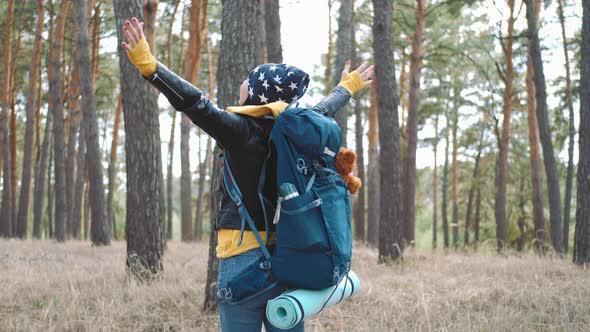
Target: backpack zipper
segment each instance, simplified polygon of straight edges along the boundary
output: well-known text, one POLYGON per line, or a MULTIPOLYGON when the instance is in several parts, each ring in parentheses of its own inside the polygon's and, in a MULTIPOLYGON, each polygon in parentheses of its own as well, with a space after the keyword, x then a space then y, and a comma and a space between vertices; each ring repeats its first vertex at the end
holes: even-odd
POLYGON ((180 99, 183 101, 186 100, 175 90, 162 78, 156 73, 154 73, 152 81, 156 81, 154 80, 158 79, 170 90, 180 99))

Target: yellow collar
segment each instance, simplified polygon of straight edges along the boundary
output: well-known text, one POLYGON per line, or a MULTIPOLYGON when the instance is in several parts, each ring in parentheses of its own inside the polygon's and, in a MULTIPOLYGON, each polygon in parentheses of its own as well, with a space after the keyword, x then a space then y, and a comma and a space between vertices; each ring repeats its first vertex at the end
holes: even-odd
POLYGON ((276 119, 283 110, 289 105, 284 102, 278 101, 262 105, 258 105, 236 106, 228 107, 227 110, 229 112, 246 115, 253 117, 261 117, 265 115, 272 114, 276 119))

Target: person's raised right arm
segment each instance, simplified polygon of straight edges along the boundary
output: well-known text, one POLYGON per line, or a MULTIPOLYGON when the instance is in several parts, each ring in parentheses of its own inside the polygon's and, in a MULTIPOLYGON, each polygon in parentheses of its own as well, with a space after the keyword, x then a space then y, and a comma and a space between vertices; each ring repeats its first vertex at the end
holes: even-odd
POLYGON ((187 115, 191 121, 206 132, 225 148, 244 141, 241 137, 247 134, 248 127, 244 118, 236 114, 223 111, 201 93, 202 91, 173 72, 157 61, 150 51, 149 45, 143 33, 143 24, 133 17, 132 22, 126 21, 123 31, 129 43, 123 42, 122 46, 126 49, 130 60, 138 69, 145 78, 164 95, 175 109, 187 115))

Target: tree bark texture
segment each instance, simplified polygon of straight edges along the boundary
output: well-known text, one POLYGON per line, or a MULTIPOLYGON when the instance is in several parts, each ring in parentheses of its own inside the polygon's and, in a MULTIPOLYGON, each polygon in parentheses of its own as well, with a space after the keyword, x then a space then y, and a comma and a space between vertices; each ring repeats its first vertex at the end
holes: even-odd
POLYGON ((577 203, 573 261, 577 264, 582 265, 587 265, 590 261, 590 90, 586 87, 590 87, 590 0, 583 0, 583 17, 582 32, 581 63, 581 69, 580 92, 580 107, 579 148, 579 158, 577 178, 578 185, 577 190, 577 203))
POLYGON ((122 106, 122 92, 120 92, 118 99, 116 112, 114 121, 113 134, 111 145, 110 155, 108 167, 108 183, 107 206, 107 217, 106 222, 112 225, 112 237, 116 240, 118 240, 118 235, 116 225, 116 219, 115 221, 113 202, 116 183, 116 172, 117 154, 118 146, 119 130, 123 107, 122 106))
POLYGON ((464 245, 467 246, 470 244, 470 237, 471 219, 473 203, 474 198, 476 189, 479 187, 479 172, 482 150, 483 152, 484 140, 484 130, 482 126, 480 134, 476 157, 475 162, 470 190, 468 196, 468 200, 466 213, 466 217, 464 237, 464 245))
POLYGON ((495 212, 496 226, 497 248, 499 252, 503 251, 506 241, 506 203, 508 170, 508 151, 510 143, 510 121, 512 109, 513 79, 514 74, 513 61, 513 46, 514 24, 515 20, 514 15, 515 0, 508 0, 510 15, 508 19, 508 30, 506 40, 500 40, 506 63, 503 80, 505 85, 503 101, 503 117, 500 147, 498 158, 499 168, 497 175, 496 184, 495 212))
POLYGON ((543 67, 537 24, 537 15, 535 11, 535 2, 531 0, 526 0, 527 8, 526 13, 528 29, 528 38, 531 56, 534 69, 534 75, 536 102, 537 108, 537 118, 540 138, 543 151, 543 157, 548 185, 550 215, 551 237, 554 250, 558 252, 562 251, 561 241, 562 237, 561 200, 559 182, 559 177, 548 117, 546 84, 543 67))
MULTIPOLYGON (((336 86, 340 82, 341 76, 341 71, 344 67, 346 60, 350 59, 351 51, 351 45, 350 34, 353 6, 353 0, 340 0, 340 5, 338 21, 338 29, 336 39, 336 45, 334 61, 332 64, 332 69, 331 88, 336 86)), ((346 145, 347 139, 347 132, 348 128, 347 124, 348 114, 348 106, 344 106, 336 115, 335 118, 342 131, 342 139, 343 145, 346 145)))
MULTIPOLYGON (((569 115, 568 120, 569 124, 568 129, 568 158, 564 205, 563 232, 563 252, 567 253, 569 249, 569 235, 570 213, 573 187, 574 167, 574 145, 575 131, 574 117, 573 94, 573 90, 571 78, 569 54, 567 47, 567 42, 565 24, 565 20, 563 10, 563 0, 558 0, 558 14, 560 21, 563 44, 566 78, 566 98, 569 115)), ((540 4, 536 6, 540 8, 540 4)))
POLYGON ((416 23, 412 44, 412 51, 410 59, 410 76, 409 107, 407 133, 407 152, 405 160, 403 183, 403 220, 404 240, 409 244, 413 246, 415 238, 415 188, 416 166, 417 132, 420 104, 420 87, 422 60, 424 51, 422 45, 424 37, 425 23, 425 14, 426 0, 416 0, 416 9, 415 11, 416 23))
POLYGON ((373 32, 373 46, 375 57, 378 109, 380 110, 379 121, 379 140, 381 149, 380 158, 380 200, 388 204, 380 204, 379 241, 379 260, 384 263, 400 259, 403 251, 402 234, 401 206, 393 203, 401 200, 401 163, 400 138, 394 59, 392 26, 393 0, 373 0, 374 11, 373 32))
POLYGON ((98 128, 98 124, 96 114, 96 103, 93 89, 92 70, 90 59, 90 51, 88 33, 87 4, 87 0, 74 0, 76 9, 76 21, 78 29, 77 37, 78 53, 78 57, 77 61, 80 75, 80 81, 81 99, 83 107, 84 117, 84 125, 86 128, 87 158, 90 162, 87 163, 89 177, 90 179, 90 201, 92 217, 91 232, 91 238, 93 245, 109 245, 111 237, 111 228, 105 217, 105 208, 103 174, 101 159, 101 153, 99 145, 98 128))
POLYGON ((85 190, 85 186, 87 177, 87 170, 86 135, 87 126, 81 126, 78 141, 78 150, 76 163, 77 165, 77 169, 74 187, 74 194, 72 220, 72 228, 74 239, 80 239, 81 235, 82 216, 83 202, 85 190))
POLYGON ((437 242, 438 218, 438 170, 437 159, 439 136, 439 114, 437 114, 435 120, 435 135, 433 143, 434 157, 433 182, 433 224, 432 233, 433 231, 432 240, 432 246, 433 250, 437 248, 437 242))
POLYGON ((70 4, 70 0, 62 0, 56 16, 56 25, 54 32, 53 42, 50 51, 50 65, 52 68, 52 77, 49 77, 49 90, 50 100, 49 111, 53 113, 53 141, 55 182, 54 186, 55 206, 55 237, 58 242, 62 242, 66 240, 66 231, 65 227, 67 207, 66 202, 66 186, 65 157, 64 122, 62 88, 63 77, 61 52, 67 15, 70 4))
POLYGON ((2 140, 2 158, 3 178, 2 201, 0 208, 0 235, 6 237, 11 237, 13 234, 13 227, 11 218, 12 212, 12 200, 9 155, 8 142, 9 144, 8 129, 8 125, 10 109, 9 108, 10 104, 9 97, 10 92, 11 56, 12 41, 11 38, 11 32, 14 16, 14 0, 8 0, 7 17, 5 35, 3 67, 4 76, 2 80, 2 90, 0 96, 0 103, 2 107, 2 112, 0 121, 2 140))
POLYGON ((379 191, 380 181, 378 144, 379 144, 378 138, 379 126, 378 116, 377 93, 376 83, 374 80, 371 87, 371 103, 369 117, 369 132, 368 145, 369 149, 368 153, 367 196, 367 242, 374 247, 378 247, 378 239, 380 200, 379 191))
POLYGON ((442 215, 443 237, 443 245, 446 250, 449 246, 448 213, 448 175, 449 157, 450 139, 449 135, 451 126, 450 116, 448 115, 446 116, 447 122, 447 126, 445 130, 445 156, 443 169, 442 198, 442 215))
MULTIPOLYGON (((161 226, 162 216, 160 206, 162 200, 160 183, 161 163, 157 155, 161 153, 159 142, 159 130, 156 96, 150 92, 151 88, 141 75, 128 59, 124 49, 119 47, 118 52, 123 94, 122 98, 125 130, 126 162, 127 177, 126 222, 127 254, 126 266, 129 273, 134 277, 141 280, 150 279, 156 274, 163 269, 161 258, 163 253, 161 226)), ((142 20, 142 4, 140 0, 114 0, 114 10, 117 27, 122 27, 125 20, 135 16, 142 20)), ((119 45, 124 41, 121 29, 117 28, 119 45)))
POLYGON ((458 160, 457 156, 458 152, 458 141, 457 136, 459 112, 458 113, 459 105, 460 93, 458 85, 458 79, 454 77, 453 98, 453 113, 452 115, 453 119, 452 132, 452 154, 451 177, 452 220, 451 224, 452 228, 452 240, 454 249, 457 250, 459 243, 459 231, 458 208, 458 160))
POLYGON ((263 0, 265 8, 265 26, 267 62, 274 63, 282 63, 283 61, 281 39, 280 29, 281 25, 279 12, 280 2, 279 0, 263 0))
POLYGON ((33 163, 34 145, 35 129, 36 125, 35 108, 38 97, 39 99, 37 85, 39 78, 39 67, 41 55, 41 51, 42 33, 44 25, 44 5, 42 0, 37 0, 37 24, 35 32, 35 39, 32 53, 31 66, 29 74, 29 95, 27 99, 26 112, 25 140, 23 148, 23 159, 21 183, 21 187, 17 220, 17 230, 16 235, 22 238, 26 238, 30 203, 33 163))

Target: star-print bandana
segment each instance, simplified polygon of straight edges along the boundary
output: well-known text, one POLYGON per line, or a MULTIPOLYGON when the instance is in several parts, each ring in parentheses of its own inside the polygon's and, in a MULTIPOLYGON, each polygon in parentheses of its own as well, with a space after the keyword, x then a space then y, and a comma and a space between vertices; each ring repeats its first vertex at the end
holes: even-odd
POLYGON ((299 68, 285 64, 279 64, 269 63, 258 66, 248 74, 248 98, 245 105, 262 105, 273 102, 280 101, 290 103, 302 97, 306 92, 310 79, 308 74, 299 68))

